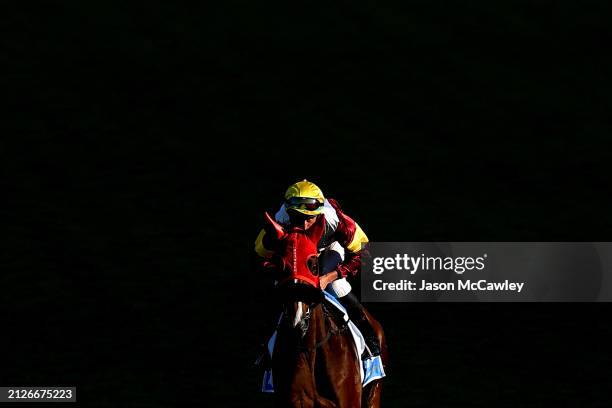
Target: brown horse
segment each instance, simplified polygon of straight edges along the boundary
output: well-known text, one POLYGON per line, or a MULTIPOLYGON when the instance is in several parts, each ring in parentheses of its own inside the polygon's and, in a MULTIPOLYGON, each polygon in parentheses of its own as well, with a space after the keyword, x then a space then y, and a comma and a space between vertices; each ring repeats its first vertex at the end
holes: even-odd
MULTIPOLYGON (((278 287, 279 299, 283 304, 283 318, 280 322, 274 349, 272 366, 276 401, 278 406, 295 407, 380 407, 381 380, 374 380, 364 388, 361 381, 360 367, 362 363, 347 324, 334 307, 324 301, 323 293, 318 284, 318 270, 312 260, 317 254, 317 244, 324 227, 324 219, 321 215, 314 226, 306 230, 296 228, 286 231, 266 214, 269 222, 274 225, 280 244, 280 253, 285 267, 286 277, 280 281, 278 287)), ((380 325, 366 310, 366 316, 376 331, 381 347, 383 364, 387 362, 386 342, 380 325)))

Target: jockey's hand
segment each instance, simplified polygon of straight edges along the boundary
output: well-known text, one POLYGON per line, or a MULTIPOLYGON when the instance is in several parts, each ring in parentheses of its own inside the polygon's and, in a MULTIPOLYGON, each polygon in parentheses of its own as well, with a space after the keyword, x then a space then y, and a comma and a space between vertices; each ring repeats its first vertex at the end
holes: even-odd
POLYGON ((319 279, 321 289, 324 290, 326 289, 327 285, 337 279, 338 275, 336 271, 333 271, 329 273, 320 277, 320 281, 319 279))

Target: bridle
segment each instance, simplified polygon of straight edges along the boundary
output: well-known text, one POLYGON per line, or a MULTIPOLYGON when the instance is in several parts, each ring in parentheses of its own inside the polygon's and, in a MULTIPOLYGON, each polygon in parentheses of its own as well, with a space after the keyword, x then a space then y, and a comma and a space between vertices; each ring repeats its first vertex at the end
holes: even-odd
MULTIPOLYGON (((345 321, 339 326, 330 325, 328 322, 334 320, 334 316, 330 312, 324 302, 314 302, 309 304, 306 311, 294 327, 299 330, 300 334, 297 348, 299 352, 309 353, 319 348, 328 342, 333 336, 341 334, 345 332, 349 329, 348 323, 345 321), (312 314, 310 311, 319 306, 322 308, 323 316, 323 320, 328 327, 325 337, 313 346, 309 347, 302 344, 304 338, 310 326, 310 322, 312 314)), ((291 323, 291 317, 285 314, 284 319, 286 323, 291 323)))

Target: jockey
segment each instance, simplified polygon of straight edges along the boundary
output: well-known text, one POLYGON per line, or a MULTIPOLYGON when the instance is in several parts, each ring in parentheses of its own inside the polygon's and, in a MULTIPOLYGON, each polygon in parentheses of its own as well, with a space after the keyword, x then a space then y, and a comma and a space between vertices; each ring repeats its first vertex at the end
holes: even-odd
MULTIPOLYGON (((349 317, 362 333, 368 349, 364 354, 363 358, 370 358, 380 355, 380 346, 374 330, 365 316, 363 307, 352 292, 350 283, 346 280, 346 276, 355 276, 360 270, 362 245, 368 242, 367 236, 355 221, 343 212, 336 200, 329 198, 325 198, 320 188, 311 182, 304 180, 292 185, 286 190, 284 202, 275 216, 275 220, 285 227, 298 226, 307 229, 314 224, 316 219, 322 215, 325 219, 325 230, 318 244, 319 256, 320 286, 337 298, 347 311, 349 317)), ((261 259, 263 268, 277 277, 282 267, 275 260, 275 237, 271 234, 267 234, 264 227, 255 240, 255 250, 261 259)))

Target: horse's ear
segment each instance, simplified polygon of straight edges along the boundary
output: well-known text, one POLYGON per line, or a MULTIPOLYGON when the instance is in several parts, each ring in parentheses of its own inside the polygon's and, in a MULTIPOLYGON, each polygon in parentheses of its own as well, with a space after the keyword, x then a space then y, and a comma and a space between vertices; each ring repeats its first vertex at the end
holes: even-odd
POLYGON ((266 212, 265 213, 265 217, 267 221, 272 227, 276 235, 277 240, 278 239, 282 239, 285 235, 286 234, 282 226, 277 222, 266 212))
POLYGON ((323 234, 325 230, 325 217, 323 214, 318 216, 316 221, 315 222, 307 231, 308 235, 313 242, 318 242, 323 234))

